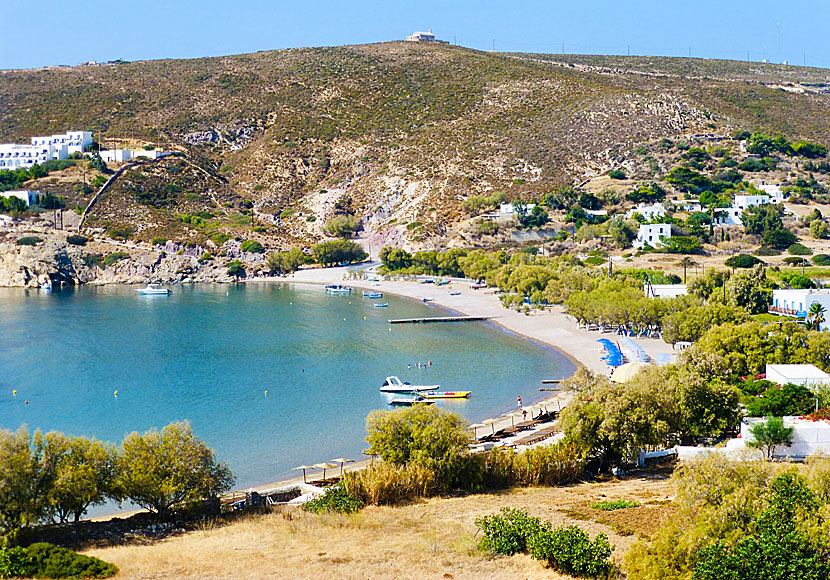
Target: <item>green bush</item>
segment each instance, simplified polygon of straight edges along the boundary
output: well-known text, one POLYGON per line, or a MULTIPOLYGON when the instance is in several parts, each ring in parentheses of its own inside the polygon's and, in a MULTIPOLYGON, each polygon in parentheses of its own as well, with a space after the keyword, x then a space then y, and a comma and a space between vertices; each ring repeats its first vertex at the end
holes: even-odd
POLYGON ((260 253, 264 253, 265 249, 260 242, 252 240, 248 240, 241 244, 241 252, 260 253))
POLYGON ((591 504, 590 507, 594 509, 606 511, 612 511, 620 509, 634 508, 639 506, 639 502, 620 499, 622 500, 606 501, 602 501, 591 504))
POLYGON ((128 253, 119 251, 113 252, 104 257, 101 263, 104 267, 108 267, 114 264, 123 259, 126 259, 130 257, 128 253))
POLYGON ((799 256, 805 256, 810 255, 814 252, 807 247, 800 243, 795 243, 790 246, 787 251, 792 255, 799 256))
POLYGON ((162 245, 166 244, 167 240, 166 238, 162 237, 153 237, 151 241, 151 244, 156 245, 162 245))
POLYGON ((365 504, 361 501, 349 495, 342 483, 340 483, 327 489, 323 495, 308 502, 303 505, 303 509, 310 512, 318 514, 334 512, 337 513, 355 513, 361 509, 365 504))
POLYGON ((17 245, 24 246, 35 246, 43 241, 43 240, 37 237, 31 236, 25 236, 17 240, 17 245))
POLYGON ((513 509, 504 507, 499 514, 489 515, 475 520, 476 526, 480 528, 484 536, 479 545, 482 549, 496 554, 510 556, 528 550, 528 542, 531 537, 539 533, 543 529, 539 518, 532 517, 524 510, 513 509))
POLYGON ((107 234, 113 239, 127 240, 133 233, 133 228, 128 225, 123 226, 109 226, 107 234))
POLYGON ((94 557, 87 556, 59 547, 46 543, 36 543, 25 549, 30 560, 25 575, 40 578, 108 578, 118 573, 118 568, 114 565, 94 557))
POLYGON ((593 543, 586 532, 575 526, 568 526, 554 530, 550 528, 543 529, 528 539, 528 546, 531 556, 536 559, 546 561, 549 566, 561 572, 575 576, 595 578, 609 578, 614 571, 614 567, 610 559, 612 548, 606 535, 602 534, 597 535, 593 543))
POLYGON ((20 547, 11 547, 9 548, 0 548, 0 578, 12 578, 28 576, 31 563, 31 559, 25 549, 20 547))
POLYGON ((67 236, 66 240, 68 244, 79 246, 85 246, 89 239, 83 236, 75 234, 70 234, 72 235, 67 236))
POLYGON ((83 257, 84 264, 88 267, 100 266, 103 260, 103 256, 100 254, 90 254, 83 257))
POLYGON ((613 170, 608 173, 608 176, 612 179, 618 180, 622 180, 626 179, 626 175, 623 171, 619 170, 613 170))
POLYGON ((231 237, 230 235, 223 233, 216 233, 210 236, 211 241, 220 246, 229 240, 231 237))
POLYGON ((583 261, 584 264, 589 265, 595 266, 598 265, 603 264, 607 261, 605 259, 600 257, 594 256, 588 258, 583 261))
POLYGON ((781 254, 780 250, 774 248, 764 247, 760 247, 754 251, 752 255, 759 256, 777 256, 781 254))
POLYGON ((826 254, 817 254, 812 257, 812 261, 815 265, 820 266, 830 266, 830 255, 826 254))
POLYGON ((725 265, 732 268, 751 268, 758 264, 763 263, 763 261, 749 254, 739 254, 729 258, 725 261, 725 265))

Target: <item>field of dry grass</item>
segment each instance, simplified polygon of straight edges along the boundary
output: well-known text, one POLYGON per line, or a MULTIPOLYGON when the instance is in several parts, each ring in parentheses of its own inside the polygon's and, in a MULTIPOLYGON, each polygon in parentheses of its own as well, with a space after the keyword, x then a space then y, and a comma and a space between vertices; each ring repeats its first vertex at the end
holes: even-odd
POLYGON ((284 508, 267 515, 254 516, 228 526, 204 529, 147 546, 123 546, 90 550, 86 552, 114 563, 122 570, 118 578, 162 579, 167 578, 409 578, 502 579, 527 578, 554 579, 563 577, 525 555, 492 558, 478 552, 475 519, 504 507, 521 508, 556 525, 575 523, 593 535, 605 531, 616 548, 614 558, 618 560, 638 536, 651 534, 672 509, 666 499, 674 493, 666 472, 656 471, 624 479, 553 488, 529 488, 500 493, 421 501, 401 507, 370 507, 353 516, 316 516, 297 509, 284 508), (618 499, 637 500, 641 507, 611 512, 598 511, 589 507, 592 502, 618 499))

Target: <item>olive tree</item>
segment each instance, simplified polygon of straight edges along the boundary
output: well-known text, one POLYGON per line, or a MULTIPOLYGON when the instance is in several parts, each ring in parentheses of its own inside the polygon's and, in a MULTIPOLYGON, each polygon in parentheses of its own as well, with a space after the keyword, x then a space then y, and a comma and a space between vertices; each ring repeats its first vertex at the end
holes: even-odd
POLYGON ((66 437, 58 462, 55 479, 48 496, 51 512, 63 523, 68 521, 71 515, 76 523, 91 505, 99 505, 104 503, 110 491, 113 479, 116 454, 113 446, 96 440, 83 437, 66 437))
POLYGON ((134 432, 126 436, 122 443, 116 466, 116 489, 119 496, 158 514, 163 514, 174 506, 187 502, 209 498, 229 490, 235 481, 234 476, 226 465, 217 461, 212 450, 202 441, 196 438, 192 432, 189 421, 172 423, 163 428, 161 432, 154 430, 141 434, 134 432))

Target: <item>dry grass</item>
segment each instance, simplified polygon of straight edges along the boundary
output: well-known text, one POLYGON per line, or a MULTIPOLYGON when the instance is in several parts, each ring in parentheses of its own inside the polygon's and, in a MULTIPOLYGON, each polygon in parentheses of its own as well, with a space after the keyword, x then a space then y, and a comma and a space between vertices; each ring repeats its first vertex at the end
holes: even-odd
POLYGON ((575 522, 592 535, 605 531, 617 549, 614 556, 618 561, 638 535, 651 533, 668 508, 661 501, 674 492, 664 477, 636 478, 555 488, 526 488, 504 493, 421 501, 401 507, 371 507, 354 516, 317 516, 294 509, 284 509, 268 515, 252 517, 230 526, 194 532, 149 546, 125 546, 90 550, 86 552, 117 564, 121 570, 119 578, 428 578, 512 578, 562 578, 526 556, 491 558, 478 552, 475 519, 506 506, 524 509, 557 525, 575 522), (585 506, 599 499, 626 499, 638 500, 643 506, 613 514, 597 512, 585 506), (619 535, 613 529, 631 528, 633 535, 619 535), (576 520, 563 512, 586 514, 576 520), (594 518, 607 518, 606 525, 594 518))

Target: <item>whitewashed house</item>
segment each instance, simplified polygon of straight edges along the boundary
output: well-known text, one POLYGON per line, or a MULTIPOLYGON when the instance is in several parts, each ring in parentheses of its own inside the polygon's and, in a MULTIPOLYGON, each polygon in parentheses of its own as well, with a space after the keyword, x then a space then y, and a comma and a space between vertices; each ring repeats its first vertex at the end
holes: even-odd
POLYGON ((716 208, 714 211, 714 225, 726 226, 735 225, 739 226, 742 225, 742 216, 743 210, 733 205, 733 206, 725 208, 716 208))
POLYGON ((407 42, 430 42, 447 43, 447 41, 443 41, 436 39, 430 28, 427 32, 421 32, 417 31, 412 34, 407 36, 406 39, 407 42))
POLYGON ((771 203, 782 203, 784 200, 784 194, 778 184, 768 184, 763 181, 759 183, 753 181, 753 185, 758 189, 765 192, 770 197, 771 203))
POLYGON ((637 239, 633 241, 633 247, 639 249, 647 245, 654 248, 662 247, 667 239, 671 238, 671 224, 641 224, 639 228, 637 239))
POLYGON ((647 297, 652 298, 672 298, 688 294, 688 289, 686 284, 654 284, 644 283, 644 292, 647 297))
POLYGON ((772 303, 769 308, 770 313, 798 318, 806 318, 808 312, 812 303, 818 303, 822 305, 826 312, 824 316, 827 320, 821 324, 821 330, 826 330, 830 324, 830 290, 824 289, 778 289, 773 291, 772 303))
POLYGON ((0 144, 0 170, 11 170, 30 167, 55 159, 65 159, 74 153, 82 152, 88 145, 92 144, 92 133, 87 131, 71 131, 65 134, 47 136, 31 137, 31 144, 0 144))
POLYGON ((820 385, 830 385, 830 374, 826 373, 814 365, 810 364, 766 364, 765 369, 766 379, 779 385, 790 384, 802 385, 811 388, 820 385))
MULTIPOLYGON (((510 216, 515 215, 516 209, 513 203, 502 203, 500 205, 499 212, 501 216, 510 216)), ((528 213, 534 209, 536 204, 532 203, 527 203, 529 204, 525 204, 525 208, 528 213)))
POLYGON ((164 157, 170 154, 169 152, 163 152, 159 150, 129 149, 114 149, 110 150, 102 150, 98 152, 104 162, 122 162, 142 157, 153 159, 164 157))
POLYGON ((733 207, 738 208, 742 211, 754 206, 766 205, 771 203, 771 199, 769 195, 746 195, 743 194, 734 196, 733 207))
POLYGON ((657 218, 663 218, 666 214, 666 209, 660 202, 656 202, 650 206, 642 202, 635 207, 630 209, 625 215, 626 219, 630 219, 633 218, 635 214, 641 214, 646 220, 651 221, 657 218))
POLYGON ((28 207, 39 203, 44 194, 38 191, 24 190, 16 190, 10 191, 0 192, 0 197, 4 197, 9 198, 13 197, 22 200, 26 205, 28 207))

